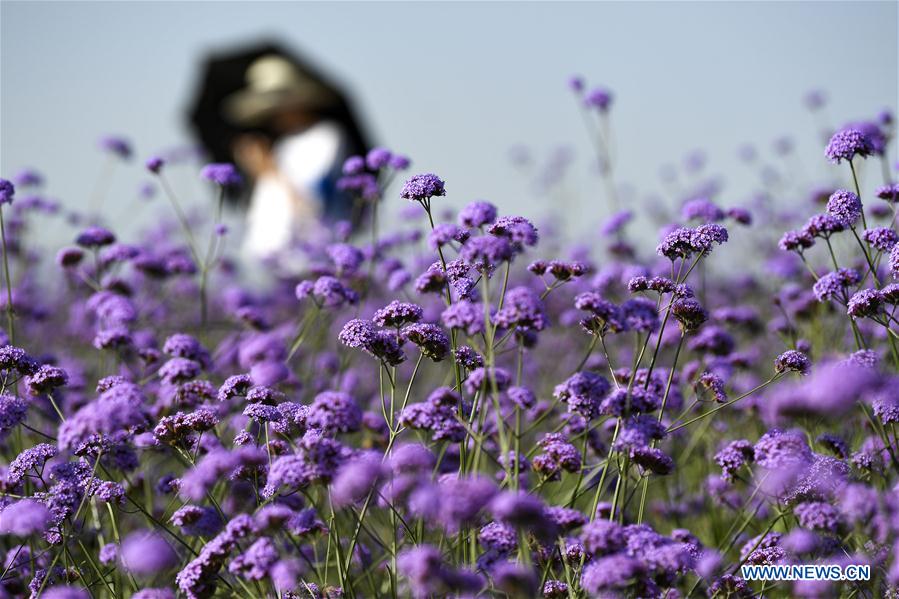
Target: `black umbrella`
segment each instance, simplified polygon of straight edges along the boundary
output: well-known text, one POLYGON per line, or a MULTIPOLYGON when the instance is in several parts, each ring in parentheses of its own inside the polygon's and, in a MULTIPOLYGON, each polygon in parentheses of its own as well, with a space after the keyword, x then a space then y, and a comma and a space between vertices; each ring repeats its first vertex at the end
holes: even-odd
POLYGON ((238 134, 259 130, 251 126, 238 124, 227 116, 224 104, 227 99, 247 86, 247 70, 259 59, 268 56, 275 56, 289 61, 303 79, 312 82, 319 88, 326 91, 328 100, 326 106, 318 105, 317 110, 322 116, 342 124, 347 137, 347 153, 352 154, 364 154, 370 146, 349 97, 343 90, 309 62, 275 42, 263 42, 213 53, 206 57, 201 64, 200 75, 189 113, 190 126, 214 162, 235 162, 231 150, 232 142, 238 134))

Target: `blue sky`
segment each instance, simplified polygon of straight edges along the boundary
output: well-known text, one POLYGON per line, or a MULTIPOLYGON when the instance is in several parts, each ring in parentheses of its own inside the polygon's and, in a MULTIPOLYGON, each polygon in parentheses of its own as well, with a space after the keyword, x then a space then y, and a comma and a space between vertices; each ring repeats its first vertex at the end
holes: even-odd
MULTIPOLYGON (((826 113, 833 123, 873 116, 897 103, 897 4, 852 2, 417 3, 159 2, 4 2, 0 3, 2 58, 0 76, 0 174, 9 176, 24 166, 36 166, 48 176, 50 194, 73 206, 85 205, 103 164, 94 144, 102 133, 121 133, 133 140, 140 158, 188 139, 182 115, 194 82, 197 60, 205 51, 264 36, 277 37, 314 57, 353 90, 377 141, 412 156, 415 170, 436 172, 446 179, 451 202, 490 199, 505 211, 535 216, 564 210, 575 228, 604 214, 601 188, 592 170, 591 147, 566 80, 575 73, 615 91, 613 122, 618 158, 617 179, 645 193, 659 192, 658 173, 661 164, 681 163, 686 153, 699 147, 709 155, 709 168, 725 174, 724 204, 739 204, 750 192, 756 177, 736 159, 737 146, 748 141, 769 155, 773 141, 784 133, 795 138, 803 176, 827 177, 840 174, 824 160, 815 121, 801 105, 807 90, 821 87, 831 98, 826 113), (560 195, 541 197, 509 161, 509 148, 523 143, 543 162, 560 146, 570 146, 574 156, 564 203, 560 195)), ((137 162, 115 174, 110 203, 130 201, 142 173, 137 162)), ((131 221, 129 209, 118 206, 113 218, 131 221)))

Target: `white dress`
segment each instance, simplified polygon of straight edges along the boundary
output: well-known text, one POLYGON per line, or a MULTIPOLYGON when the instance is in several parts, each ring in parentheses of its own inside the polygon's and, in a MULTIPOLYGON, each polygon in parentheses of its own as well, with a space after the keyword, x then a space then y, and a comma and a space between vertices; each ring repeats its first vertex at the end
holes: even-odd
POLYGON ((344 148, 344 135, 340 126, 333 122, 325 121, 316 124, 298 134, 287 137, 276 143, 273 150, 277 171, 260 176, 256 181, 251 196, 243 245, 243 254, 256 259, 266 259, 278 255, 299 239, 311 240, 325 231, 321 221, 324 202, 321 191, 322 183, 332 172, 344 148))

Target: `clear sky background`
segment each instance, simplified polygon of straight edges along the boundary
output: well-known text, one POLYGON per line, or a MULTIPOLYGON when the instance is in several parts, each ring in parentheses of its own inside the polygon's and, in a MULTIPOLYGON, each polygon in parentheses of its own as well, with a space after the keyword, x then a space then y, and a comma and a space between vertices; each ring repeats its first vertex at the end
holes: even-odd
POLYGON ((828 177, 843 173, 825 162, 815 120, 803 107, 802 96, 813 87, 828 91, 827 117, 834 124, 873 116, 897 103, 897 2, 434 3, 142 2, 0 2, 2 63, 0 118, 0 173, 8 177, 26 165, 37 167, 49 178, 49 194, 72 206, 85 205, 104 162, 95 144, 101 134, 118 133, 132 139, 141 160, 117 172, 110 199, 112 214, 124 227, 149 216, 126 208, 142 175, 140 164, 152 152, 189 140, 183 117, 204 51, 272 35, 313 57, 353 91, 375 140, 413 157, 415 171, 434 171, 446 179, 451 201, 459 205, 479 197, 498 203, 503 211, 535 216, 565 209, 572 227, 584 227, 604 214, 588 137, 566 80, 574 73, 615 90, 612 120, 616 138, 619 180, 646 194, 661 191, 657 173, 663 164, 681 164, 687 152, 701 147, 709 157, 709 169, 724 174, 723 205, 744 202, 758 176, 736 158, 737 148, 748 141, 770 158, 773 140, 785 134, 796 140, 803 176, 828 177), (531 178, 523 177, 509 160, 510 146, 526 144, 539 164, 551 159, 557 147, 570 147, 575 157, 565 189, 571 192, 567 200, 537 195, 531 178))

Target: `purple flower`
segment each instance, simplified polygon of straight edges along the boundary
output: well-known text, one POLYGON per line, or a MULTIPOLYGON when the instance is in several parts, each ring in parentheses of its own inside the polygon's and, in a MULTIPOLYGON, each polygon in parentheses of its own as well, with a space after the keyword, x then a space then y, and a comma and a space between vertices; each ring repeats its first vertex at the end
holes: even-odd
POLYGON ((645 573, 645 567, 641 561, 621 553, 607 556, 590 562, 584 569, 580 580, 582 588, 593 595, 598 596, 605 592, 625 589, 639 580, 645 573))
POLYGON ((43 599, 90 599, 91 595, 87 591, 73 586, 61 585, 47 587, 40 595, 43 599))
POLYGON ((841 519, 837 508, 829 504, 821 502, 808 502, 799 504, 794 507, 794 513, 799 521, 800 525, 807 529, 833 533, 837 532, 841 524, 841 519))
POLYGON ((796 350, 788 350, 777 357, 774 363, 775 371, 779 373, 789 371, 797 372, 804 375, 809 373, 810 365, 810 359, 803 353, 796 350))
POLYGON ((120 555, 121 562, 128 571, 136 575, 154 575, 170 568, 178 562, 177 556, 169 543, 158 534, 151 531, 138 531, 131 534, 123 540, 120 555))
POLYGON ((715 462, 721 467, 723 478, 729 482, 734 482, 736 478, 737 473, 743 465, 752 463, 754 459, 754 451, 752 443, 744 439, 740 439, 731 442, 721 450, 714 456, 715 462))
POLYGON ((847 312, 850 317, 857 318, 872 317, 878 315, 882 310, 883 298, 879 291, 874 289, 864 289, 855 293, 849 300, 847 307, 847 312))
POLYGON ((450 223, 440 223, 435 226, 428 236, 428 246, 435 251, 440 248, 453 241, 463 243, 468 239, 470 235, 468 231, 450 223))
POLYGON ((601 112, 607 112, 611 106, 613 98, 612 92, 606 88, 602 87, 597 87, 585 94, 584 99, 585 105, 589 107, 595 107, 601 112))
POLYGON ((51 513, 45 505, 31 499, 22 499, 4 507, 0 514, 0 534, 9 534, 21 537, 26 537, 46 531, 51 522, 51 513))
POLYGON ((107 229, 97 226, 93 226, 82 231, 76 238, 76 243, 82 247, 95 248, 112 244, 116 241, 115 235, 107 229))
POLYGON ((6 179, 0 178, 0 207, 4 204, 12 204, 15 193, 15 188, 12 182, 6 179))
POLYGON ((203 167, 200 173, 200 177, 224 188, 231 187, 238 187, 243 183, 243 179, 233 164, 227 163, 210 163, 203 167))
POLYGON ((692 298, 679 298, 671 306, 671 313, 679 323, 681 327, 684 331, 693 331, 699 328, 708 318, 708 314, 699 302, 692 298))
POLYGON ((342 243, 334 244, 327 247, 327 253, 337 269, 338 273, 345 274, 352 274, 356 272, 364 260, 364 255, 362 251, 351 245, 342 243))
POLYGON ((257 540, 243 553, 235 557, 229 564, 229 572, 240 575, 249 580, 261 580, 266 576, 279 557, 277 549, 273 542, 267 537, 262 537, 257 540))
POLYGON ((484 310, 479 305, 463 299, 452 304, 445 309, 441 315, 441 321, 446 328, 464 330, 467 335, 472 336, 484 331, 484 310))
POLYGON ((433 197, 446 196, 445 182, 435 175, 430 173, 414 175, 408 180, 404 184, 400 194, 401 198, 413 201, 424 202, 433 197))
POLYGON ((518 252, 524 246, 533 246, 537 244, 539 237, 537 229, 531 222, 524 218, 519 216, 504 216, 496 220, 487 230, 488 234, 500 237, 504 237, 510 240, 518 252))
POLYGON ((365 163, 368 168, 374 171, 377 171, 389 165, 392 155, 390 151, 382 147, 376 147, 368 151, 365 159, 365 163))
POLYGON ((402 332, 403 338, 407 340, 417 347, 427 357, 436 362, 443 360, 449 352, 450 348, 450 341, 446 334, 439 326, 427 323, 419 323, 406 326, 402 332))
POLYGON ((588 372, 578 372, 571 376, 563 383, 555 387, 554 396, 568 405, 568 410, 579 414, 588 420, 592 420, 598 417, 600 413, 600 405, 603 398, 611 388, 609 382, 601 376, 588 372))
POLYGON ((160 172, 165 163, 164 159, 158 156, 153 156, 146 161, 145 165, 148 170, 155 174, 161 173, 160 172))
POLYGON ((354 432, 361 428, 362 414, 358 405, 348 393, 329 391, 318 394, 309 409, 306 419, 306 424, 311 427, 317 428, 332 434, 354 432))
POLYGON ((368 494, 372 491, 384 472, 380 456, 372 452, 368 452, 342 465, 330 486, 331 500, 336 508, 340 508, 364 500, 368 494))
POLYGON ((862 235, 862 239, 868 243, 873 248, 882 252, 889 252, 899 241, 899 236, 894 229, 886 227, 879 227, 865 230, 862 235))
POLYGON ((344 175, 358 175, 364 171, 366 164, 365 159, 361 156, 351 156, 346 159, 342 167, 342 171, 344 175))
POLYGON ((899 202, 899 182, 878 187, 875 194, 878 198, 891 203, 895 203, 899 202))
POLYGON ((217 511, 210 507, 202 507, 190 505, 184 505, 173 513, 169 520, 173 524, 179 527, 182 533, 189 536, 213 537, 221 530, 224 525, 217 511))
POLYGON ((711 201, 706 198, 697 198, 685 202, 681 209, 681 216, 686 220, 697 220, 708 223, 722 221, 725 217, 725 212, 711 201))
POLYGON ((465 206, 459 213, 458 217, 458 221, 461 226, 469 228, 476 228, 492 224, 497 219, 497 208, 492 204, 485 201, 475 201, 465 206))
POLYGON ((574 472, 580 471, 581 466, 581 456, 579 450, 572 444, 565 439, 564 435, 557 433, 545 434, 538 444, 544 450, 532 460, 533 469, 548 480, 560 480, 561 471, 574 472))
POLYGON ((864 158, 870 155, 873 151, 870 141, 862 132, 857 129, 850 128, 838 131, 832 136, 825 150, 825 155, 831 162, 838 163, 842 160, 851 161, 856 155, 864 158))
POLYGON ((831 216, 843 223, 845 227, 851 227, 862 217, 862 205, 858 197, 855 193, 842 189, 837 189, 830 197, 827 203, 826 212, 831 216))
POLYGON ((848 286, 857 284, 861 279, 860 275, 856 270, 842 268, 821 277, 814 283, 813 290, 816 298, 821 302, 836 298, 841 299, 846 296, 848 286))
POLYGON ((515 287, 506 293, 502 309, 497 312, 494 318, 496 324, 504 328, 516 328, 524 330, 542 331, 548 324, 548 318, 543 303, 537 294, 527 287, 515 287))
POLYGON ((411 164, 411 160, 407 156, 395 154, 391 156, 389 163, 390 168, 397 170, 406 170, 411 164))
POLYGON ((100 139, 98 144, 101 149, 119 157, 124 160, 130 159, 132 153, 131 144, 125 139, 117 136, 107 136, 100 139))
POLYGON ((488 272, 503 262, 511 261, 514 255, 513 245, 504 237, 498 237, 487 235, 470 238, 461 248, 460 256, 468 265, 483 273, 488 272))
POLYGON ((388 328, 399 328, 406 324, 415 323, 421 319, 423 311, 421 307, 416 304, 394 300, 391 303, 375 312, 372 320, 380 326, 388 328))

